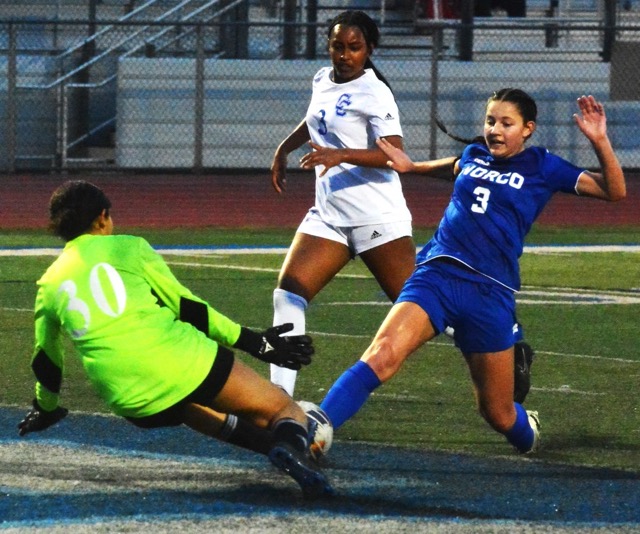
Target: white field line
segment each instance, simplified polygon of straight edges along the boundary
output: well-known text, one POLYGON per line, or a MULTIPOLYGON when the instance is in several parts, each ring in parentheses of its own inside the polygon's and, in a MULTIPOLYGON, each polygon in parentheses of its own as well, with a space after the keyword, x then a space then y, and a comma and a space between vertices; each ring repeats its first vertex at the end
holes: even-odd
POLYGON ((214 264, 193 262, 173 261, 167 261, 166 264, 173 266, 178 266, 200 268, 221 269, 241 271, 264 272, 269 272, 278 273, 280 269, 276 268, 269 268, 251 267, 234 265, 224 264, 214 264))
MULTIPOLYGON (((531 386, 531 391, 538 391, 548 393, 558 393, 567 395, 572 394, 584 396, 606 396, 606 392, 600 392, 586 391, 574 389, 567 385, 563 385, 556 388, 540 387, 531 386)), ((370 395, 377 398, 386 399, 393 401, 418 401, 421 397, 417 395, 397 394, 392 394, 382 393, 375 391, 370 395)))
POLYGON ((524 253, 543 254, 581 253, 617 252, 640 253, 640 245, 554 245, 542 246, 524 246, 524 253))
POLYGON ((564 385, 557 388, 553 388, 539 387, 531 386, 531 391, 539 391, 549 393, 576 394, 586 396, 604 396, 607 394, 603 392, 597 392, 577 390, 573 389, 568 385, 564 385))
POLYGON ((17 249, 9 248, 0 248, 0 256, 11 257, 34 256, 58 256, 61 252, 63 248, 15 248, 17 249))
POLYGON ((550 351, 536 350, 536 354, 547 355, 552 356, 567 357, 585 359, 604 360, 619 363, 636 364, 640 364, 640 360, 633 360, 611 357, 605 357, 594 355, 577 354, 556 352, 550 351))
MULTIPOLYGON (((243 271, 267 272, 280 273, 280 268, 263 268, 255 267, 237 266, 226 264, 207 264, 192 262, 167 261, 167 265, 203 268, 224 269, 243 271)), ((371 275, 350 274, 344 273, 340 273, 336 276, 340 278, 363 279, 367 279, 371 278, 371 275)))
MULTIPOLYGON (((628 305, 640 304, 640 291, 592 290, 585 290, 569 288, 532 288, 528 285, 518 293, 516 298, 518 305, 524 304, 533 305, 628 305)), ((338 301, 323 303, 317 305, 330 306, 390 306, 389 302, 381 300, 379 301, 338 301)))
MULTIPOLYGON (((280 273, 280 268, 269 268, 251 267, 223 264, 215 264, 191 262, 171 261, 167 261, 167 265, 202 268, 223 269, 243 271, 267 272, 280 273)), ((336 277, 346 278, 365 279, 371 278, 371 275, 348 274, 340 273, 336 277)))
MULTIPOLYGON (((182 247, 155 247, 159 253, 165 255, 190 256, 229 255, 260 254, 284 254, 288 251, 288 247, 242 247, 230 246, 226 247, 198 246, 191 247, 186 246, 182 247)), ((541 246, 524 246, 524 253, 545 254, 580 253, 619 252, 640 253, 640 245, 545 245, 541 246)), ((40 248, 0 248, 0 256, 58 256, 63 248, 60 247, 42 247, 40 248)))
MULTIPOLYGON (((282 255, 286 254, 288 248, 280 247, 203 247, 155 247, 156 251, 163 255, 190 256, 196 257, 201 256, 213 256, 218 255, 222 256, 235 255, 258 254, 271 254, 282 255)), ((0 248, 0 256, 5 256, 9 257, 18 256, 58 256, 62 251, 62 247, 41 247, 39 248, 0 248)))

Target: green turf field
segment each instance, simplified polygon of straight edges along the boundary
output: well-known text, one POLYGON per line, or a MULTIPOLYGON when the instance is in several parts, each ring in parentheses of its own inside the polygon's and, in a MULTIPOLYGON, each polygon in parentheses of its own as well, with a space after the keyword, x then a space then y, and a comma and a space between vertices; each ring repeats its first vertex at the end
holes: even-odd
MULTIPOLYGON (((533 389, 524 405, 541 413, 543 448, 538 457, 548 461, 619 468, 640 471, 640 358, 637 338, 640 313, 640 255, 636 252, 559 252, 547 254, 525 253, 521 261, 524 289, 519 296, 519 318, 525 327, 526 337, 537 352, 533 370, 533 389)), ((507 443, 475 413, 470 382, 464 362, 449 340, 441 336, 414 355, 397 377, 376 392, 364 409, 338 432, 335 439, 380 442, 485 455, 514 455, 507 443)), ((354 261, 309 307, 307 325, 316 342, 317 354, 314 363, 299 375, 296 397, 319 402, 335 378, 359 357, 390 307, 360 261, 354 261)), ((218 309, 247 326, 265 327, 271 324, 271 298, 282 254, 229 254, 205 256, 166 256, 179 279, 218 309)), ((27 406, 32 398, 32 378, 29 367, 32 339, 32 311, 36 280, 52 260, 52 256, 0 256, 0 373, 1 379, 0 404, 27 406)), ((130 232, 145 236, 155 245, 288 245, 293 231, 191 230, 154 231, 134 229, 130 232)), ((545 229, 532 233, 529 244, 639 244, 638 229, 545 229)), ((69 357, 62 403, 73 410, 105 411, 88 384, 76 359, 69 357)), ((1 232, 0 247, 61 246, 58 241, 41 233, 1 232)), ((431 233, 428 229, 417 231, 417 242, 423 242, 431 233)), ((268 369, 258 361, 253 364, 267 376, 268 369)))

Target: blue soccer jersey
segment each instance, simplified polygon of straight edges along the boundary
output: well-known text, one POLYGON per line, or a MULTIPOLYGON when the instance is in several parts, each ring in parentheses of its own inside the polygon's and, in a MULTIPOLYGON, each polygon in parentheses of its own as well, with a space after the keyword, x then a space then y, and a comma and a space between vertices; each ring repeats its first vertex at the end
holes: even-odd
POLYGON ((507 158, 494 158, 484 144, 474 143, 466 147, 459 162, 460 172, 455 182, 453 194, 435 234, 418 255, 417 263, 421 264, 438 257, 452 257, 480 273, 515 291, 520 290, 520 277, 518 260, 522 253, 525 238, 535 220, 555 192, 576 193, 578 177, 584 170, 540 147, 530 147, 515 156, 507 158))

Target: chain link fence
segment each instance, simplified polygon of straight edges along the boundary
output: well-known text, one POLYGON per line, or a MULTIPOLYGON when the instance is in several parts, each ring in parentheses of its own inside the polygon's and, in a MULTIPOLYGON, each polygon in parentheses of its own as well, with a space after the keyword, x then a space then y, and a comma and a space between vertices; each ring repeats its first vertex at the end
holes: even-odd
POLYGON ((400 108, 407 150, 417 158, 444 157, 462 148, 436 129, 434 118, 439 117, 453 133, 470 138, 480 133, 485 100, 496 89, 513 85, 529 91, 539 103, 539 126, 533 141, 585 166, 598 166, 589 147, 573 123, 576 96, 591 93, 606 102, 611 137, 625 168, 640 168, 640 5, 630 2, 527 2, 526 16, 507 16, 497 2, 489 17, 467 12, 474 2, 386 0, 382 3, 317 5, 316 0, 211 0, 148 0, 43 0, 0 4, 0 67, 4 73, 0 94, 0 117, 5 127, 0 132, 1 171, 8 172, 84 169, 268 169, 276 146, 304 116, 310 96, 312 77, 319 67, 330 64, 326 56, 326 21, 345 8, 363 8, 381 25, 382 42, 373 60, 390 81, 400 108))

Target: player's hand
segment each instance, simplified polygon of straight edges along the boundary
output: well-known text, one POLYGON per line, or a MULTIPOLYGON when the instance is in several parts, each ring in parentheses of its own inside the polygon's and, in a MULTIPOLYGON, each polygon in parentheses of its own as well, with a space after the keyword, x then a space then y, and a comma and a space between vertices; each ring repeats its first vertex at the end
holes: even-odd
POLYGON ((18 425, 19 436, 23 436, 29 432, 40 431, 44 430, 55 424, 61 420, 68 414, 68 410, 62 407, 58 407, 52 411, 46 411, 41 408, 36 400, 34 399, 33 404, 33 408, 27 413, 25 417, 18 425))
POLYGON ((387 165, 398 172, 402 173, 415 171, 415 164, 404 151, 390 143, 386 138, 379 138, 375 140, 377 145, 390 159, 387 161, 387 165))
POLYGON ((240 335, 234 346, 263 361, 294 370, 299 370, 302 366, 310 363, 314 350, 311 338, 307 335, 281 336, 294 328, 292 322, 272 327, 262 332, 257 332, 242 326, 240 335))
POLYGON ((293 329, 293 323, 287 323, 281 325, 269 328, 262 333, 262 343, 260 348, 255 356, 259 359, 283 367, 295 370, 299 370, 303 365, 307 365, 311 363, 311 357, 314 353, 314 349, 311 338, 306 335, 283 336, 281 335, 293 329))
POLYGON ((272 162, 271 169, 271 173, 272 185, 276 192, 280 194, 286 191, 286 178, 287 156, 276 153, 272 162))
POLYGON ((579 128, 586 137, 592 142, 597 142, 601 139, 606 137, 606 117, 603 105, 599 102, 591 95, 587 96, 583 95, 576 100, 581 113, 574 114, 574 119, 579 128))
POLYGON ((319 174, 319 178, 323 176, 328 172, 328 170, 342 163, 342 154, 340 149, 324 147, 313 142, 310 140, 308 144, 313 150, 307 153, 301 157, 300 162, 301 168, 308 170, 314 169, 318 165, 325 167, 319 174))

